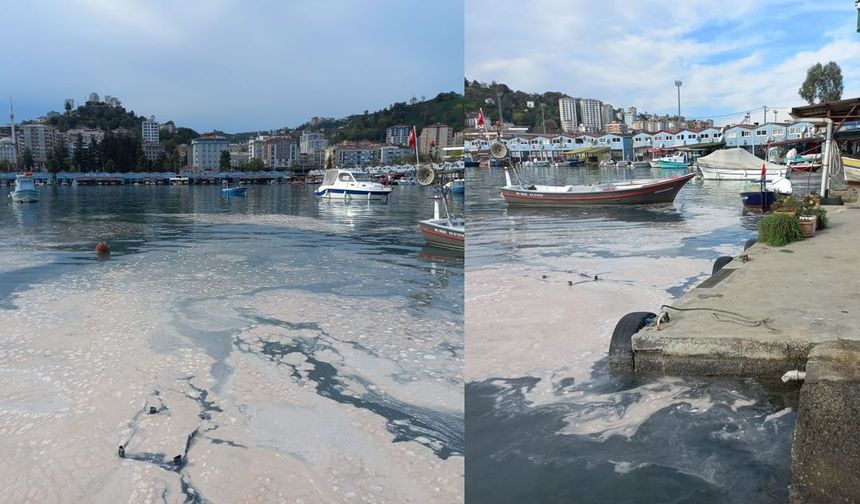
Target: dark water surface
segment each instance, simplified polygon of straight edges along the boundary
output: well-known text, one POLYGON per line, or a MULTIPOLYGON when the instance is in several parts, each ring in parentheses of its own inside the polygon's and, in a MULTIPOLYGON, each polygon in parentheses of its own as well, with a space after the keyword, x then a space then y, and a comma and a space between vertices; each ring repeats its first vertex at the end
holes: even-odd
MULTIPOLYGON (((790 478, 790 447, 794 429, 797 389, 759 383, 754 380, 610 376, 603 357, 592 364, 589 380, 576 384, 573 378, 556 380, 550 398, 537 401, 530 395, 542 378, 531 376, 502 376, 466 385, 466 501, 472 503, 560 502, 589 503, 786 503, 790 478), (629 417, 634 430, 597 435, 570 432, 569 426, 606 419, 606 423, 629 417)), ((497 188, 505 183, 502 169, 474 169, 467 172, 469 245, 466 258, 467 272, 499 264, 546 268, 558 257, 716 259, 719 255, 736 254, 748 238, 754 237, 758 216, 743 213, 739 196, 743 182, 690 181, 672 204, 653 207, 558 209, 508 209, 499 196, 497 188)), ((575 184, 624 179, 662 177, 678 174, 675 170, 560 168, 532 168, 522 173, 532 183, 575 184)), ((693 286, 699 277, 690 278, 666 293, 675 298, 693 286)), ((608 314, 618 320, 625 313, 608 314)))

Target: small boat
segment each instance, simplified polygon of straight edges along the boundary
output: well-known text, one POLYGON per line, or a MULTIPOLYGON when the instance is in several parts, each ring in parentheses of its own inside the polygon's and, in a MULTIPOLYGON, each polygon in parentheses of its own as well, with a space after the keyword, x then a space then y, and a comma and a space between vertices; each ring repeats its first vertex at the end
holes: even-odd
POLYGON ((26 203, 37 202, 39 198, 39 191, 36 187, 33 174, 30 172, 20 174, 16 175, 15 184, 15 190, 8 195, 14 203, 26 203))
POLYGON ((246 191, 246 187, 238 186, 230 186, 227 180, 223 181, 222 193, 229 196, 233 195, 236 196, 244 196, 246 191))
POLYGON ((748 209, 752 209, 766 211, 772 206, 776 199, 777 195, 790 195, 793 191, 791 181, 785 178, 778 178, 770 182, 765 177, 750 181, 759 185, 759 189, 741 192, 740 194, 743 206, 748 209))
POLYGON ((174 176, 169 179, 170 183, 176 185, 185 185, 189 184, 190 181, 189 177, 185 176, 174 176))
POLYGON ((808 172, 816 172, 822 167, 821 163, 817 163, 803 162, 804 163, 791 164, 787 165, 793 171, 808 172))
POLYGON ((441 194, 434 195, 434 218, 420 221, 418 227, 425 240, 427 245, 461 252, 464 251, 465 239, 465 219, 453 216, 448 210, 447 202, 445 199, 447 190, 443 190, 441 194), (444 204, 445 216, 441 217, 441 213, 440 203, 444 204))
POLYGON ((634 161, 631 166, 635 169, 639 169, 650 168, 650 163, 647 161, 634 161))
POLYGON ((686 153, 680 153, 672 155, 654 159, 651 162, 651 167, 665 169, 684 169, 688 168, 689 164, 686 153))
POLYGON ((453 194, 465 194, 465 180, 461 178, 457 178, 445 184, 445 187, 453 194))
POLYGON ((704 179, 709 180, 753 180, 761 177, 762 164, 766 165, 766 175, 768 180, 785 177, 788 167, 783 165, 767 162, 755 156, 743 148, 728 149, 718 150, 706 156, 698 158, 697 166, 704 179))
POLYGON ((368 174, 361 172, 338 169, 330 169, 325 171, 325 175, 321 185, 314 192, 315 196, 333 199, 387 200, 393 189, 377 182, 373 182, 368 174))
POLYGON ((690 173, 663 179, 641 179, 592 185, 541 186, 537 185, 513 184, 508 170, 506 170, 506 186, 501 188, 501 196, 510 206, 529 206, 552 207, 581 206, 630 205, 672 203, 680 189, 696 175, 690 173))
POLYGON ((567 161, 569 167, 578 167, 583 165, 586 163, 580 158, 575 157, 570 159, 567 161))
POLYGON ((842 156, 842 160, 845 182, 849 184, 860 184, 860 159, 853 158, 845 156, 842 156))
POLYGON ((479 161, 475 160, 472 158, 465 158, 464 161, 464 167, 479 167, 479 161))

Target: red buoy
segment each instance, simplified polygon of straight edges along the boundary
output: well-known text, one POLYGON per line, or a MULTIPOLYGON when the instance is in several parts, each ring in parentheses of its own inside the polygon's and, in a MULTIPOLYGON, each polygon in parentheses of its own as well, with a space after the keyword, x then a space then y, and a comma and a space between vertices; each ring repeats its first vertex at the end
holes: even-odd
POLYGON ((95 249, 97 253, 102 254, 110 253, 110 247, 104 242, 98 242, 95 249))

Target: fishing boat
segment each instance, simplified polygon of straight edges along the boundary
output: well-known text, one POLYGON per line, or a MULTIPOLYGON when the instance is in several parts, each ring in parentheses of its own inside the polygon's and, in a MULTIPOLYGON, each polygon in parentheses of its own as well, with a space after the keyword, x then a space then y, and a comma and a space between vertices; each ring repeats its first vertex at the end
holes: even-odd
POLYGON ((633 161, 631 166, 635 169, 639 169, 650 168, 650 163, 647 161, 633 161))
POLYGON ((860 184, 860 159, 844 156, 842 156, 842 160, 845 180, 846 183, 851 184, 860 184))
POLYGON ((15 184, 15 189, 9 195, 13 202, 18 203, 26 203, 37 202, 39 198, 39 191, 36 187, 33 173, 29 172, 16 175, 15 184))
POLYGON ((449 190, 451 194, 465 194, 465 180, 461 178, 456 178, 451 181, 445 184, 445 187, 449 190))
POLYGON ((244 196, 246 191, 246 187, 238 186, 239 185, 233 186, 229 185, 228 181, 224 180, 222 186, 222 193, 229 196, 244 196))
POLYGON ((656 158, 651 161, 651 167, 665 169, 684 169, 688 168, 689 164, 686 153, 679 153, 673 155, 656 158))
POLYGON ((457 251, 464 251, 465 239, 465 219, 452 215, 448 209, 446 198, 447 190, 443 189, 440 194, 434 195, 434 215, 432 219, 423 220, 419 222, 418 229, 424 237, 427 245, 457 251), (444 216, 442 216, 442 206, 444 206, 444 216))
POLYGON ((788 170, 787 166, 768 162, 759 158, 742 148, 727 149, 719 150, 697 159, 697 166, 704 179, 709 180, 753 180, 761 177, 762 163, 766 166, 766 175, 768 180, 785 177, 788 170))
POLYGON ((387 200, 393 189, 372 181, 369 175, 363 172, 334 169, 327 169, 322 183, 314 192, 315 196, 332 199, 338 199, 387 200))
POLYGON ((792 194, 793 191, 791 183, 787 178, 779 178, 769 183, 766 178, 761 178, 750 182, 760 185, 758 190, 753 190, 745 191, 740 193, 741 198, 744 208, 765 211, 770 209, 779 194, 786 195, 792 194))
MULTIPOLYGON (((669 203, 673 202, 678 192, 695 175, 690 173, 663 179, 637 179, 626 181, 588 185, 569 185, 561 186, 527 185, 520 181, 516 184, 512 183, 510 171, 506 169, 506 186, 501 188, 501 197, 511 206, 559 207, 580 206, 630 205, 669 203)), ((520 179, 515 172, 515 178, 520 179)))

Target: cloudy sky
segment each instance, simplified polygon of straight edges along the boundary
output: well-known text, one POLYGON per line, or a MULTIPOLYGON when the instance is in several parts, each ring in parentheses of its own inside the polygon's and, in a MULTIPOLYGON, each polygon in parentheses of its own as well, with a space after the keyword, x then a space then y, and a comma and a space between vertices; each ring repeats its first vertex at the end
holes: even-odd
POLYGON ((435 0, 429 3, 415 0, 274 0, 268 1, 212 0, 40 0, 2 3, 4 54, 0 73, 1 123, 7 123, 8 97, 13 97, 17 120, 35 118, 51 110, 62 111, 64 98, 82 99, 91 91, 120 98, 126 108, 202 131, 217 129, 232 132, 297 126, 314 116, 337 117, 383 108, 391 103, 463 88, 463 0, 435 0))
POLYGON ((617 107, 635 106, 641 111, 672 114, 678 108, 674 79, 684 81, 681 90, 681 113, 688 117, 713 118, 719 124, 738 121, 745 115, 734 113, 754 109, 753 121, 762 121, 762 106, 779 107, 779 118, 786 118, 789 107, 805 104, 797 93, 809 66, 834 60, 842 67, 845 88, 843 98, 860 96, 860 35, 856 31, 857 10, 851 0, 712 0, 708 1, 604 0, 465 0, 465 66, 468 79, 503 82, 513 88, 529 92, 560 91, 575 97, 594 97, 617 107))

